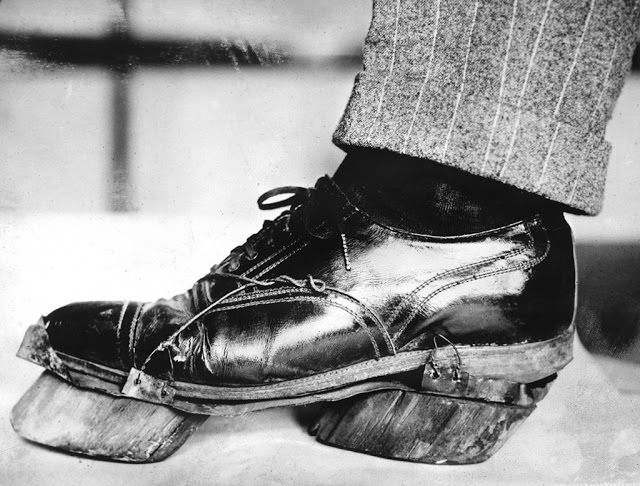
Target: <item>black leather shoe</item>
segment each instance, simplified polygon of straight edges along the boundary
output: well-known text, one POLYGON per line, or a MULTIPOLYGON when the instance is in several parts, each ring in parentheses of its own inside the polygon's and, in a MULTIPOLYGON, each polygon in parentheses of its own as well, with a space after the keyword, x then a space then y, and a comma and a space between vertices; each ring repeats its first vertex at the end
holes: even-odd
MULTIPOLYGON (((482 403, 499 403, 507 407, 530 407, 542 396, 539 392, 571 358, 575 288, 573 245, 570 228, 560 214, 541 215, 488 231, 449 238, 410 233, 382 225, 353 205, 330 177, 322 177, 312 189, 289 187, 272 190, 258 200, 260 209, 290 207, 247 240, 184 294, 152 303, 126 302, 79 302, 55 310, 28 331, 20 355, 41 364, 77 386, 166 405, 193 413, 239 413, 273 406, 339 400, 357 395, 371 398, 382 389, 482 403), (284 201, 270 202, 275 196, 291 195, 284 201)), ((416 458, 384 450, 372 454, 437 463, 433 455, 416 458)), ((324 434, 319 424, 321 440, 349 448, 359 449, 324 434)), ((472 460, 445 458, 447 462, 478 462, 478 454, 472 460)))

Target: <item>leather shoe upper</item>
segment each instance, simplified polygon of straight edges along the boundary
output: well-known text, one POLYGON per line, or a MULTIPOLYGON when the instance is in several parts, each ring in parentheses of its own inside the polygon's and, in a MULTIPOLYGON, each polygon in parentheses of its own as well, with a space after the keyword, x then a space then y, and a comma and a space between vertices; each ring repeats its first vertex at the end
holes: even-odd
POLYGON ((290 207, 236 249, 184 294, 152 303, 123 302, 79 303, 59 308, 46 317, 48 335, 54 349, 75 357, 127 371, 133 366, 156 376, 203 384, 261 384, 304 377, 372 359, 446 344, 486 344, 505 345, 550 339, 571 327, 576 289, 571 229, 560 214, 538 216, 488 231, 451 238, 410 233, 382 225, 353 205, 329 177, 322 177, 312 189, 284 188, 266 193, 258 202, 265 209, 286 205, 290 207), (267 202, 286 193, 292 197, 280 202, 267 202))

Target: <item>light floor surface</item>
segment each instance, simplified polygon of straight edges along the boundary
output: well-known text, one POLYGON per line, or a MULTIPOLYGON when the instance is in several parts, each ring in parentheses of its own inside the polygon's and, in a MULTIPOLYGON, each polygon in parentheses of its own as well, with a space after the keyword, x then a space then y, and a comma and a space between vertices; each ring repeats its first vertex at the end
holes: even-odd
POLYGON ((320 445, 305 430, 315 407, 264 411, 233 418, 210 418, 175 455, 161 463, 146 465, 125 465, 64 454, 21 440, 11 429, 8 418, 11 407, 42 371, 36 366, 13 357, 26 328, 42 314, 70 301, 94 299, 152 299, 181 292, 257 227, 256 220, 152 215, 79 215, 0 213, 0 303, 2 307, 0 342, 0 484, 82 485, 148 485, 212 484, 255 485, 288 484, 304 485, 443 484, 495 484, 640 483, 640 393, 620 393, 598 362, 577 343, 574 361, 562 372, 545 400, 495 457, 482 464, 467 466, 430 466, 382 459, 320 445))

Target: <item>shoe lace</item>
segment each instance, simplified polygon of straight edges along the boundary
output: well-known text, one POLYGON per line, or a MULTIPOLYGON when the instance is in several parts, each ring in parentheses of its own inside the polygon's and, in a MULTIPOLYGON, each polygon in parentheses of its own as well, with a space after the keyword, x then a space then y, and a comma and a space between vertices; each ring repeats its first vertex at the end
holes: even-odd
MULTIPOLYGON (((344 263, 347 270, 351 269, 348 246, 342 219, 339 214, 339 208, 334 199, 328 196, 326 192, 319 191, 316 187, 310 188, 295 186, 285 186, 272 189, 261 195, 257 201, 259 209, 268 210, 287 207, 275 220, 265 220, 260 231, 252 235, 241 245, 235 247, 225 261, 228 269, 233 272, 238 268, 239 262, 242 257, 252 260, 256 258, 258 253, 257 246, 264 241, 268 247, 273 246, 274 241, 278 234, 290 234, 294 229, 294 218, 300 218, 301 226, 308 235, 318 239, 328 239, 336 232, 330 231, 331 226, 336 229, 341 239, 344 263), (279 200, 268 202, 272 199, 286 194, 290 197, 279 200), (318 213, 324 213, 319 224, 314 224, 318 219, 318 213)), ((214 273, 221 266, 215 265, 210 273, 214 273)))
POLYGON ((234 273, 238 269, 243 258, 250 261, 256 259, 261 247, 272 248, 278 238, 300 232, 317 239, 326 240, 336 235, 340 236, 344 266, 347 271, 351 270, 349 248, 338 201, 327 192, 318 189, 321 181, 330 179, 326 176, 319 180, 315 187, 284 186, 271 189, 260 196, 257 201, 260 210, 269 210, 286 207, 274 220, 265 220, 260 230, 247 238, 243 244, 236 246, 222 262, 213 266, 208 274, 198 280, 189 292, 193 293, 200 284, 210 285, 218 278, 230 278, 242 283, 250 283, 263 286, 286 282, 299 286, 308 285, 316 291, 324 286, 323 282, 310 276, 305 280, 298 280, 285 275, 269 280, 256 280, 234 273), (278 200, 272 200, 282 196, 289 196, 278 200))
MULTIPOLYGON (((266 247, 272 247, 278 233, 286 234, 291 232, 291 219, 295 210, 311 199, 312 189, 294 186, 283 186, 268 191, 261 195, 257 201, 259 209, 266 210, 289 207, 273 220, 264 220, 261 230, 252 235, 241 245, 234 248, 223 262, 231 272, 237 270, 243 257, 249 260, 254 260, 258 255, 257 246, 262 242, 266 242, 266 247), (283 195, 289 195, 289 197, 278 201, 267 202, 271 199, 283 195)), ((212 268, 210 273, 215 273, 220 266, 216 265, 212 268)))

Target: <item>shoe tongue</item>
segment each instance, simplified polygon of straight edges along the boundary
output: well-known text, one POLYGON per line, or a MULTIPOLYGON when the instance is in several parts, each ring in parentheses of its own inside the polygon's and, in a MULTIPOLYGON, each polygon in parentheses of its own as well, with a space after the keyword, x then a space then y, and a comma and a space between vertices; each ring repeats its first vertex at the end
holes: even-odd
POLYGON ((332 205, 337 215, 343 219, 359 209, 350 201, 347 195, 333 179, 327 175, 325 175, 317 181, 315 188, 321 196, 321 199, 325 201, 325 203, 332 205))
POLYGON ((354 213, 357 209, 351 202, 335 182, 328 176, 324 176, 317 181, 313 195, 302 210, 302 221, 306 229, 314 236, 321 239, 328 239, 334 236, 335 234, 343 231, 343 224, 347 217, 354 213))

